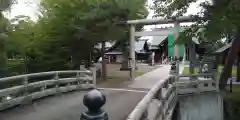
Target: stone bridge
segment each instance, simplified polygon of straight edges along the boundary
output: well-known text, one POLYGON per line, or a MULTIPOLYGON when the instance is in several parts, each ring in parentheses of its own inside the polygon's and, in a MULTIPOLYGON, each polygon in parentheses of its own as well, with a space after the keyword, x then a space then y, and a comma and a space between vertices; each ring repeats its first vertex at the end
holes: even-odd
MULTIPOLYGON (((81 112, 85 111, 86 107, 82 104, 83 96, 88 92, 86 91, 80 91, 76 92, 73 92, 60 95, 53 97, 48 97, 41 100, 35 101, 33 104, 22 106, 4 111, 0 112, 0 120, 79 120, 81 112)), ((100 90, 106 95, 107 101, 107 102, 103 109, 107 112, 109 116, 109 120, 122 120, 126 119, 129 114, 135 107, 139 101, 143 98, 146 93, 142 91, 138 92, 134 91, 118 90, 112 90, 106 89, 108 90, 100 90)))
MULTIPOLYGON (((222 99, 218 94, 217 82, 214 78, 214 74, 197 74, 189 76, 181 75, 177 74, 169 75, 169 69, 165 71, 162 67, 160 71, 156 70, 145 75, 144 80, 136 80, 136 83, 129 85, 131 87, 119 89, 107 88, 97 88, 106 95, 107 101, 103 108, 109 114, 109 120, 144 120, 146 119, 153 120, 223 120, 222 111, 222 99), (148 88, 143 89, 143 87, 139 88, 140 84, 147 84, 148 88), (147 75, 153 77, 148 79, 147 75), (146 80, 156 81, 154 82, 150 82, 146 80), (187 77, 194 78, 194 80, 190 79, 187 77)), ((91 71, 59 71, 39 73, 30 74, 4 78, 0 79, 0 84, 9 83, 10 86, 3 86, 0 91, 0 109, 2 110, 0 113, 0 120, 75 120, 79 120, 81 112, 86 110, 82 102, 83 97, 89 89, 95 88, 96 80, 96 72, 94 69, 91 71)), ((167 68, 171 68, 168 65, 167 68)))

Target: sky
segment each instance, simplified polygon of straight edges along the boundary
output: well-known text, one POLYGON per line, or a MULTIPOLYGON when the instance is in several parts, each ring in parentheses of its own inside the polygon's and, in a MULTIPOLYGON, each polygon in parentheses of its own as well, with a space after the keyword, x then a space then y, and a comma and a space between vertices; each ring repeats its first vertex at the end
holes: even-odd
MULTIPOLYGON (((37 20, 38 9, 38 5, 40 1, 41 0, 18 0, 18 3, 12 6, 10 11, 5 14, 7 17, 11 19, 15 17, 16 16, 21 15, 30 16, 31 19, 35 21, 37 20)), ((197 2, 191 5, 190 6, 187 13, 185 14, 188 15, 193 14, 197 14, 201 9, 198 4, 205 0, 198 0, 197 2)), ((173 26, 172 24, 168 24, 166 25, 149 25, 144 27, 144 29, 148 31, 152 29, 153 28, 158 27, 169 26, 173 26)), ((149 17, 148 15, 147 19, 152 19, 152 17, 154 14, 154 12, 153 11, 149 9, 149 17)), ((148 0, 148 5, 151 5, 153 1, 152 0, 148 0)))
POLYGON ((9 19, 15 18, 13 17, 20 15, 30 16, 32 20, 37 20, 37 17, 36 17, 38 13, 38 5, 40 0, 18 0, 17 3, 18 4, 15 4, 12 6, 10 11, 6 12, 5 16, 6 15, 9 19))
MULTIPOLYGON (((31 19, 35 21, 37 20, 38 10, 38 6, 40 2, 40 0, 18 0, 17 4, 15 4, 12 6, 10 11, 6 12, 6 17, 8 17, 10 19, 14 18, 16 16, 21 15, 30 16, 31 19)), ((186 14, 185 15, 197 14, 201 9, 199 6, 200 3, 206 0, 198 0, 197 2, 191 5, 190 6, 186 14)), ((161 27, 169 27, 174 25, 172 24, 166 24, 164 25, 150 25, 144 26, 144 29, 147 31, 151 31, 152 28, 161 27)), ((152 19, 154 12, 153 11, 149 9, 149 14, 147 18, 148 19, 152 19)), ((142 39, 147 39, 151 40, 152 38, 152 36, 143 36, 142 39)), ((148 5, 152 5, 153 1, 152 0, 148 0, 148 5)), ((185 24, 183 25, 187 25, 189 24, 185 24)))
MULTIPOLYGON (((38 12, 38 5, 40 1, 41 0, 18 0, 18 3, 12 6, 11 13, 6 15, 9 18, 14 18, 14 16, 23 15, 29 16, 34 20, 36 20, 36 16, 38 12)), ((197 0, 199 1, 194 4, 190 5, 190 9, 189 7, 187 14, 186 12, 186 15, 192 14, 195 14, 199 12, 200 10, 199 6, 198 8, 200 2, 205 0, 197 0)), ((151 19, 154 13, 153 11, 149 10, 150 12, 148 18, 151 19)), ((152 0, 148 0, 148 4, 150 5, 152 4, 152 0)))

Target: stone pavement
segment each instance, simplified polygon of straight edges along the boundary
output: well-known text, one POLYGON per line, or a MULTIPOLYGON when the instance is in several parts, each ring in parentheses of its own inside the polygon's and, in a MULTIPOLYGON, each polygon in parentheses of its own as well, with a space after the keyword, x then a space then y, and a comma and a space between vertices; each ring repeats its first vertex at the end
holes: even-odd
MULTIPOLYGON (((100 85, 97 87, 104 88, 102 87, 107 88, 118 88, 132 90, 142 90, 147 91, 153 87, 156 83, 162 80, 162 81, 169 77, 170 70, 171 66, 167 64, 163 64, 165 65, 157 66, 159 67, 141 76, 136 77, 135 81, 127 81, 120 84, 110 85, 105 86, 100 85)), ((184 65, 180 65, 180 71, 179 69, 180 74, 182 73, 185 66, 184 65)))
MULTIPOLYGON (((128 86, 130 88, 135 88, 150 89, 158 82, 162 80, 162 81, 169 77, 170 75, 170 71, 171 65, 170 65, 164 64, 166 65, 162 65, 158 68, 141 76, 137 77, 133 83, 128 86)), ((180 65, 180 71, 179 69, 180 74, 183 72, 184 66, 182 65, 180 65)))
POLYGON ((168 65, 163 65, 158 68, 141 76, 137 77, 133 83, 127 86, 130 88, 136 88, 151 89, 159 80, 163 80, 167 78, 169 76, 170 68, 172 66, 168 65))

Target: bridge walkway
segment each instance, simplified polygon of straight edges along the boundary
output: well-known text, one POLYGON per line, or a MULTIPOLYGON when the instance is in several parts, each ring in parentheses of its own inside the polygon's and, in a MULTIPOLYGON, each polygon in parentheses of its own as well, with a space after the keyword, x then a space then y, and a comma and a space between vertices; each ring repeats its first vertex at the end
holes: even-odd
MULTIPOLYGON (((80 113, 86 110, 86 107, 83 105, 82 100, 84 95, 88 91, 78 91, 76 92, 72 92, 58 96, 43 98, 45 99, 38 100, 29 105, 22 106, 4 111, 0 111, 0 120, 79 120, 80 116, 80 113)), ((164 65, 140 77, 137 77, 135 81, 127 82, 120 85, 115 86, 111 86, 108 88, 101 88, 101 91, 106 95, 107 101, 103 108, 109 115, 109 120, 123 120, 127 118, 127 117, 132 111, 138 103, 146 94, 149 89, 153 86, 160 80, 164 80, 169 74, 170 69, 170 65, 164 65)), ((100 87, 107 87, 105 86, 97 86, 100 87)))
MULTIPOLYGON (((88 92, 86 91, 79 91, 77 92, 69 93, 54 97, 48 97, 44 99, 35 101, 33 104, 22 106, 4 111, 0 112, 0 120, 79 120, 80 116, 80 113, 86 110, 86 108, 83 104, 82 102, 83 96, 88 92)), ((103 109, 109 114, 109 119, 112 120, 124 120, 137 104, 144 96, 147 93, 143 92, 137 92, 114 90, 101 90, 106 96, 107 100, 106 104, 103 109)))

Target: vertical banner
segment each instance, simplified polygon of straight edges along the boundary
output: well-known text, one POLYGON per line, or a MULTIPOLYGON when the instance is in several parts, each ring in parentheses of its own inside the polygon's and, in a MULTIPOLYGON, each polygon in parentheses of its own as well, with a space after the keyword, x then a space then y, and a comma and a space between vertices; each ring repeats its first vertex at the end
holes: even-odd
POLYGON ((169 34, 168 37, 168 57, 174 57, 174 35, 173 34, 169 34))

